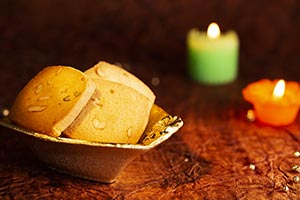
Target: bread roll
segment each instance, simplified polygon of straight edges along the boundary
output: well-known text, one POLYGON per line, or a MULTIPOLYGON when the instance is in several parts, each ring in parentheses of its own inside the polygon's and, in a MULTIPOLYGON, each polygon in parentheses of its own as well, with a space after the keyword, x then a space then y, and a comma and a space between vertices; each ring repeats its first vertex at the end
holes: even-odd
POLYGON ((18 95, 10 111, 9 117, 12 121, 21 126, 41 133, 56 137, 60 135, 63 130, 71 124, 94 93, 96 87, 93 81, 82 72, 73 68, 65 66, 53 66, 45 68, 41 71, 33 78, 31 79, 18 95))
POLYGON ((67 136, 71 138, 110 143, 137 143, 139 139, 144 131, 148 121, 149 117, 148 102, 146 97, 135 90, 122 84, 101 79, 93 79, 97 86, 96 92, 76 119, 64 132, 67 136))
POLYGON ((87 105, 76 119, 64 132, 68 136, 72 138, 103 142, 116 143, 137 143, 144 131, 149 119, 150 111, 155 99, 155 97, 151 90, 141 81, 133 75, 121 68, 104 62, 99 62, 98 64, 85 72, 96 84, 97 87, 96 92, 87 105))

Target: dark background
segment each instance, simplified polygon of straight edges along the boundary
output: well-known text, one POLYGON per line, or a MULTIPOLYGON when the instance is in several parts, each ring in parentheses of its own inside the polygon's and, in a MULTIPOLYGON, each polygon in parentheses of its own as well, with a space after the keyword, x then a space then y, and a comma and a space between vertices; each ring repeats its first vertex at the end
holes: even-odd
POLYGON ((190 81, 186 75, 186 35, 188 30, 195 26, 204 31, 212 20, 218 22, 223 32, 232 29, 238 32, 240 39, 240 60, 238 80, 247 82, 256 80, 260 78, 282 78, 299 81, 300 47, 300 2, 296 0, 279 0, 275 1, 257 0, 250 1, 242 0, 175 0, 171 1, 163 0, 156 1, 140 0, 101 1, 97 0, 42 0, 16 0, 12 1, 0 1, 0 49, 1 71, 2 75, 0 81, 0 85, 8 85, 1 92, 0 104, 8 107, 17 93, 29 79, 44 67, 50 65, 69 65, 84 70, 92 66, 100 60, 108 61, 113 63, 118 62, 124 65, 130 65, 133 72, 149 85, 151 78, 159 74, 161 80, 165 74, 179 73, 190 81), (5 95, 7 89, 12 91, 9 96, 5 95))

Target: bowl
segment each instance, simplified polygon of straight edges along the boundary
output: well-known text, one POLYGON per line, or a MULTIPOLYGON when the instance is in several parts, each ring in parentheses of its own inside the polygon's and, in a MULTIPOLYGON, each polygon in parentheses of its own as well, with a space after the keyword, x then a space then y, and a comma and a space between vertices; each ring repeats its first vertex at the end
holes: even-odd
POLYGON ((137 144, 125 144, 105 143, 74 139, 63 137, 53 137, 32 131, 18 126, 14 124, 7 118, 2 118, 0 121, 0 125, 15 131, 22 137, 28 146, 39 159, 52 169, 74 176, 90 180, 106 183, 111 183, 115 181, 118 175, 129 163, 142 153, 144 153, 154 148, 168 139, 183 126, 183 122, 180 117, 169 115, 158 106, 154 105, 151 111, 149 121, 147 127, 140 140, 137 144))

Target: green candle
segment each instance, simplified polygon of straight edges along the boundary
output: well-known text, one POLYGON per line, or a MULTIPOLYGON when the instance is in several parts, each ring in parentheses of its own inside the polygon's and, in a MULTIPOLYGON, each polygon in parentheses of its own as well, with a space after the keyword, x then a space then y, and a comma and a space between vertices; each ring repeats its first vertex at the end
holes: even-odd
POLYGON ((190 76, 194 79, 200 82, 208 84, 223 84, 231 82, 235 80, 237 76, 238 70, 238 62, 239 44, 239 40, 237 35, 235 31, 230 31, 224 34, 220 34, 219 26, 213 22, 209 27, 207 32, 201 32, 196 29, 191 29, 187 35, 188 57, 188 68, 190 76))

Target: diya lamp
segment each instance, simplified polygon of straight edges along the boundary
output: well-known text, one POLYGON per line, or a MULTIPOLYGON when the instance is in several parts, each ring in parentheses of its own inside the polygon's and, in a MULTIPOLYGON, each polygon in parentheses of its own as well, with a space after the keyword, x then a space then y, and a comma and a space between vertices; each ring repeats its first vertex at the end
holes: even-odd
POLYGON ((211 23, 208 28, 207 32, 200 31, 194 28, 189 31, 187 37, 187 47, 188 65, 188 69, 190 76, 195 80, 207 84, 222 84, 234 81, 236 78, 238 70, 238 62, 239 40, 236 32, 232 31, 228 31, 227 33, 221 34, 218 24, 214 23, 211 23))
POLYGON ((295 121, 299 110, 300 104, 300 87, 298 83, 294 81, 290 81, 286 82, 282 79, 272 81, 267 79, 263 79, 256 82, 251 83, 245 87, 242 91, 243 98, 247 101, 253 104, 255 117, 263 123, 274 126, 283 126, 291 124, 295 121))

